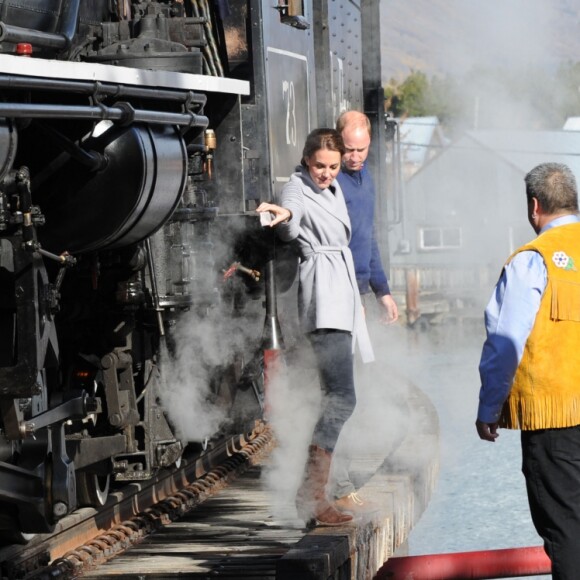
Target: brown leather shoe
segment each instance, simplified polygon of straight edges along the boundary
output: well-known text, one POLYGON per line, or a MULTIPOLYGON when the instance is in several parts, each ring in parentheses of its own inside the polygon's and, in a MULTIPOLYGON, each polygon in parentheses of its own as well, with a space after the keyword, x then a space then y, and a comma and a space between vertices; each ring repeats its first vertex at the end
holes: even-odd
POLYGON ((353 492, 334 501, 334 506, 342 512, 357 515, 368 514, 379 511, 379 505, 364 499, 355 492, 353 492))
POLYGON ((330 452, 319 447, 311 445, 305 471, 304 479, 296 494, 296 505, 298 516, 306 522, 307 528, 313 523, 315 525, 338 526, 349 522, 353 519, 352 515, 339 511, 328 500, 326 496, 326 487, 332 456, 330 452))
POLYGON ((332 504, 326 503, 326 504, 317 506, 319 511, 316 512, 314 517, 316 524, 326 526, 339 526, 352 521, 354 517, 350 514, 344 513, 336 509, 332 504))

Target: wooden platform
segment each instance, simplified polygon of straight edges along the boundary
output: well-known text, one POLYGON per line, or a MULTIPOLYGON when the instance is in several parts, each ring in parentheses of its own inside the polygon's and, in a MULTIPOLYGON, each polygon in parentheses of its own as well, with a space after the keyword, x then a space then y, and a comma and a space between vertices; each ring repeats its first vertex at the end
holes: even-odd
POLYGON ((388 458, 373 456, 359 457, 352 467, 362 473, 372 469, 374 473, 360 490, 362 496, 380 505, 381 509, 367 518, 338 528, 320 527, 308 532, 297 518, 293 502, 274 491, 269 473, 275 458, 268 457, 262 465, 253 467, 231 485, 180 520, 170 524, 84 578, 102 580, 106 578, 153 579, 195 578, 305 580, 311 579, 370 580, 381 566, 407 538, 410 530, 423 511, 429 499, 438 467, 436 431, 438 427, 430 405, 419 390, 412 390, 408 395, 414 413, 423 430, 411 432, 388 458))
MULTIPOLYGON (((298 519, 278 519, 272 516, 270 508, 271 500, 269 492, 262 489, 259 466, 248 471, 233 485, 191 512, 188 516, 163 528, 142 542, 85 577, 97 579, 110 578, 153 578, 158 579, 182 577, 193 578, 264 579, 328 578, 336 570, 341 568, 345 571, 360 567, 375 572, 407 535, 413 515, 413 492, 411 478, 382 476, 372 484, 377 487, 374 496, 383 498, 385 513, 366 522, 359 522, 338 528, 317 528, 307 533, 298 519)), ((369 578, 373 576, 348 575, 340 576, 347 578, 369 578)))

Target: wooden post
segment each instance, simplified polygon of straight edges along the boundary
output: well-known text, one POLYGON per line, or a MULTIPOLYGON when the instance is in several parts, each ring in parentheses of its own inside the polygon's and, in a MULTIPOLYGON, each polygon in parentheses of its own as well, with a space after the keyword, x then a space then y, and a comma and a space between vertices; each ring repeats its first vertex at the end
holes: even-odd
POLYGON ((406 271, 406 307, 407 323, 410 327, 416 322, 420 315, 419 304, 419 271, 415 268, 408 268, 406 271))

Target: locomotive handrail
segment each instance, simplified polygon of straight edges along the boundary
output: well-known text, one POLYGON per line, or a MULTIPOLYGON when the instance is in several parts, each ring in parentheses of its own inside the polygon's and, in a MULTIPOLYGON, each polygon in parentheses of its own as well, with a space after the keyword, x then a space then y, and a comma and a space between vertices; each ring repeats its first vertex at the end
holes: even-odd
POLYGON ((78 81, 33 77, 26 77, 8 74, 0 74, 0 89, 36 89, 62 91, 99 96, 112 96, 118 98, 136 97, 166 101, 173 101, 181 103, 192 103, 204 107, 207 101, 207 95, 199 93, 195 93, 189 90, 151 88, 128 85, 88 81, 78 81))
POLYGON ((141 122, 151 124, 166 124, 193 127, 207 128, 209 121, 208 117, 191 113, 175 113, 158 111, 138 110, 120 103, 116 106, 108 107, 103 105, 97 106, 78 106, 43 104, 13 103, 0 103, 0 117, 13 118, 42 118, 65 119, 92 119, 118 121, 122 123, 133 122, 141 122))

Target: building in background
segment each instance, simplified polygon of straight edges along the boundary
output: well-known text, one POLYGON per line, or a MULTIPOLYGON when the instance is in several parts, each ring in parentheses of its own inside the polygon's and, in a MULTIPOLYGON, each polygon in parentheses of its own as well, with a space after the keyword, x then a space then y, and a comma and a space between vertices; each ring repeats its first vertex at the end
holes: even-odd
POLYGON ((406 181, 423 166, 428 161, 433 158, 448 141, 444 136, 437 116, 428 116, 426 117, 408 117, 400 121, 400 141, 402 160, 403 177, 406 181))
POLYGON ((568 117, 563 127, 563 130, 570 131, 580 131, 580 117, 568 117))
POLYGON ((427 161, 405 184, 398 203, 399 211, 393 217, 389 230, 391 286, 397 293, 406 293, 409 322, 413 323, 421 314, 429 317, 454 305, 475 306, 479 315, 507 256, 521 245, 533 238, 534 234, 526 218, 526 203, 523 180, 526 173, 539 163, 553 161, 567 164, 580 181, 580 131, 510 131, 484 130, 468 132, 427 161), (419 297, 421 304, 413 304, 419 297))

